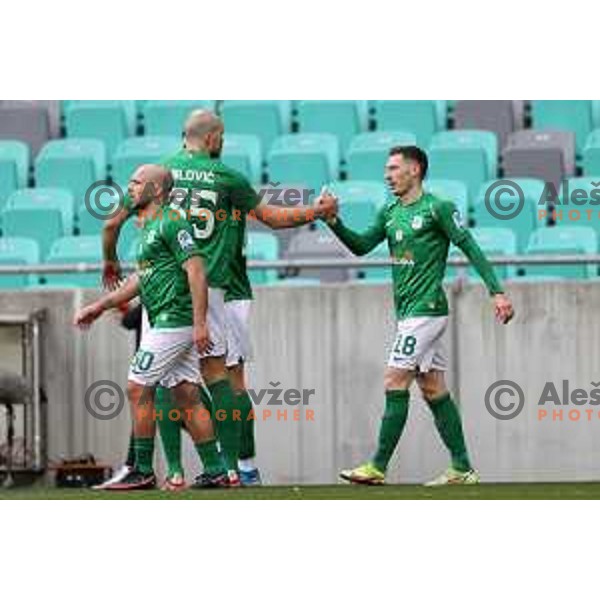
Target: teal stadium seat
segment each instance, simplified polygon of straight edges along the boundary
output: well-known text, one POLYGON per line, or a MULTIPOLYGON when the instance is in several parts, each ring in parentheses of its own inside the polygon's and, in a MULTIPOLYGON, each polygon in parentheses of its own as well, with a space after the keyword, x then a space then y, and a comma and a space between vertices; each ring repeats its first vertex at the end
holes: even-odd
POLYGON ((230 134, 238 134, 255 135, 259 137, 264 150, 266 154, 277 137, 288 134, 291 130, 291 102, 278 100, 226 100, 223 104, 222 115, 224 121, 226 136, 230 134))
POLYGON ((503 180, 493 180, 484 183, 481 187, 474 206, 473 216, 477 228, 510 228, 516 234, 518 252, 524 252, 532 233, 539 227, 544 227, 547 220, 546 216, 547 210, 545 205, 540 205, 539 202, 543 195, 545 185, 543 181, 535 179, 517 179, 510 180, 522 190, 524 201, 523 207, 516 216, 512 216, 518 207, 520 200, 517 190, 498 183, 503 180), (489 190, 489 203, 492 213, 488 208, 485 200, 489 190), (540 215, 539 210, 545 211, 544 215, 540 215), (501 216, 510 218, 499 218, 495 213, 501 216), (507 207, 503 212, 502 207, 507 207))
MULTIPOLYGON (((598 237, 595 231, 589 227, 578 227, 566 225, 555 226, 537 230, 532 234, 525 254, 536 255, 579 254, 596 254, 598 250, 598 237)), ((549 275, 572 279, 582 279, 591 278, 596 275, 596 265, 528 265, 525 269, 526 276, 549 275)))
POLYGON ((106 156, 104 144, 98 140, 82 139, 52 140, 41 149, 35 162, 35 173, 36 185, 40 187, 58 187, 69 189, 75 197, 77 204, 83 203, 86 192, 95 181, 106 180, 107 175, 106 164, 106 156))
POLYGON ((305 100, 297 102, 297 115, 298 129, 300 133, 329 133, 337 136, 340 143, 340 148, 344 157, 353 137, 368 129, 368 114, 366 101, 346 100, 305 100))
MULTIPOLYGON (((267 232, 262 232, 250 231, 248 234, 248 242, 246 252, 248 260, 261 261, 270 261, 279 259, 279 243, 277 238, 274 234, 267 232)), ((277 271, 273 269, 249 269, 249 276, 250 280, 253 285, 268 285, 278 280, 277 271)))
POLYGON ((254 135, 232 134, 225 135, 222 157, 223 163, 243 174, 252 184, 259 184, 262 179, 262 166, 263 162, 260 138, 254 135))
POLYGON ((469 196, 467 187, 463 182, 454 180, 427 179, 424 184, 424 190, 442 199, 449 200, 455 203, 463 218, 467 219, 470 209, 469 196))
MULTIPOLYGON (((504 256, 514 256, 518 254, 517 249, 517 239, 515 234, 511 229, 499 227, 493 227, 491 228, 475 228, 470 231, 484 253, 489 258, 504 256)), ((498 265, 493 268, 500 279, 514 278, 516 274, 516 268, 513 266, 498 265)), ((447 279, 454 279, 459 273, 464 274, 464 268, 448 266, 446 273, 447 279)), ((474 268, 469 265, 466 274, 469 279, 481 281, 478 274, 474 268)), ((454 258, 464 258, 464 255, 459 248, 452 246, 450 252, 449 257, 454 258)))
POLYGON ((353 203, 369 201, 377 208, 381 208, 388 202, 389 198, 388 188, 384 183, 377 181, 368 181, 352 180, 350 181, 338 181, 332 184, 329 188, 340 200, 341 205, 348 203, 353 203))
POLYGON ((137 250, 137 246, 141 229, 138 225, 138 220, 134 217, 127 220, 121 228, 117 248, 117 255, 121 261, 128 262, 135 261, 137 250))
POLYGON ((458 130, 438 133, 433 137, 429 151, 430 168, 429 175, 431 179, 450 179, 463 181, 468 187, 469 195, 475 196, 483 182, 496 177, 498 168, 498 144, 496 135, 492 132, 467 130, 458 130))
POLYGON ((173 136, 181 138, 185 122, 190 113, 196 110, 203 109, 214 110, 214 101, 210 100, 150 100, 145 102, 142 110, 144 127, 144 132, 146 136, 173 136))
POLYGON ((556 205, 554 216, 557 224, 580 227, 592 227, 600 236, 600 186, 594 184, 600 182, 600 177, 573 177, 563 182, 559 190, 560 196, 560 205, 556 205))
POLYGON ((3 235, 9 237, 26 237, 36 240, 40 249, 40 254, 42 258, 46 256, 53 242, 67 233, 71 235, 73 226, 72 211, 73 199, 56 191, 56 193, 43 191, 37 197, 35 191, 19 191, 11 195, 1 216, 3 235))
POLYGON ((7 201, 6 208, 30 210, 37 210, 56 209, 61 212, 63 228, 65 232, 71 233, 74 225, 75 211, 75 199, 72 193, 68 189, 60 188, 43 188, 42 187, 19 190, 13 193, 7 201))
POLYGON ((338 178, 338 170, 340 157, 338 139, 330 134, 294 134, 278 137, 273 144, 268 156, 268 170, 270 182, 304 182, 318 193, 322 186, 338 178))
MULTIPOLYGON (((12 237, 0 238, 0 265, 37 265, 40 261, 40 254, 39 247, 36 241, 30 238, 12 237)), ((37 284, 37 278, 33 275, 24 275, 0 275, 0 288, 5 289, 17 289, 37 284)))
POLYGON ((18 141, 0 141, 0 211, 10 194, 17 189, 26 187, 28 183, 30 152, 29 148, 25 143, 18 141))
POLYGON ((384 181, 384 170, 389 154, 390 149, 395 146, 416 145, 416 136, 412 133, 400 131, 378 131, 360 134, 354 137, 350 144, 347 155, 347 173, 349 179, 384 181))
POLYGON ((418 145, 422 147, 427 147, 435 133, 446 128, 445 116, 446 110, 445 101, 423 100, 417 101, 383 100, 374 101, 375 116, 378 130, 389 130, 413 132, 416 136, 418 145))
POLYGON ((105 145, 109 162, 114 152, 121 141, 136 134, 136 115, 135 102, 131 100, 107 100, 105 101, 69 101, 65 108, 65 123, 68 138, 87 138, 101 140, 105 145))
POLYGON ((600 181, 600 129, 596 129, 589 134, 583 152, 583 166, 584 176, 593 177, 600 181))
MULTIPOLYGON (((94 264, 102 262, 102 246, 100 236, 67 236, 55 241, 45 262, 49 264, 77 264, 84 263, 94 264)), ((54 287, 73 287, 94 288, 100 286, 100 273, 70 273, 68 274, 54 274, 42 276, 43 281, 48 285, 54 287)))
POLYGON ((533 128, 537 130, 571 131, 575 133, 577 154, 581 154, 588 135, 594 127, 592 101, 586 100, 534 100, 531 105, 533 128))
POLYGON ((138 166, 145 164, 156 164, 181 148, 181 138, 176 136, 146 136, 144 137, 133 137, 123 141, 118 147, 114 155, 112 173, 113 180, 125 191, 131 176, 138 166))

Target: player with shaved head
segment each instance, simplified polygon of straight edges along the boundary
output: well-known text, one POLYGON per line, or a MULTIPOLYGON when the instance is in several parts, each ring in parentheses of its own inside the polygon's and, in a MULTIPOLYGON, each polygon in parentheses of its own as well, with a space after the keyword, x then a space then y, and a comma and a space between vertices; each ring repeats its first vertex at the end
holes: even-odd
MULTIPOLYGON (((241 252, 236 252, 240 247, 240 236, 244 236, 244 225, 247 214, 252 211, 256 217, 272 228, 298 227, 331 214, 335 203, 329 199, 312 207, 278 208, 277 212, 271 208, 261 204, 261 199, 246 178, 219 160, 223 146, 224 126, 222 120, 211 111, 199 110, 191 113, 184 124, 184 144, 182 149, 162 163, 171 173, 174 183, 170 205, 185 212, 200 254, 204 260, 208 282, 208 323, 212 344, 211 349, 201 355, 202 372, 215 410, 223 416, 217 420, 217 432, 232 483, 239 481, 238 470, 243 431, 242 424, 253 407, 239 371, 235 391, 231 382, 227 367, 227 356, 231 338, 225 304, 225 296, 231 286, 232 268, 237 260, 243 260, 241 267, 245 274, 245 260, 241 252)), ((136 209, 132 204, 104 226, 105 283, 112 286, 118 274, 116 247, 120 226, 136 209)), ((182 471, 174 455, 181 453, 177 444, 173 439, 172 458, 177 470, 182 471)), ((179 440, 180 432, 177 428, 173 435, 179 440)), ((247 328, 247 317, 239 328, 247 328)), ((162 422, 161 430, 172 424, 162 422)), ((238 356, 238 363, 242 363, 244 356, 238 356)), ((169 464, 170 476, 175 469, 169 464)), ((168 463, 170 454, 165 447, 168 463)), ((179 482, 181 473, 177 473, 179 482)))
POLYGON ((156 484, 153 462, 156 421, 154 406, 154 388, 158 385, 171 391, 174 403, 190 434, 205 468, 204 476, 214 486, 225 486, 229 484, 223 459, 217 446, 212 420, 207 417, 198 393, 200 384, 199 355, 210 351, 211 343, 207 321, 208 289, 203 261, 193 238, 192 225, 184 218, 168 218, 161 212, 167 207, 173 185, 173 177, 167 169, 153 165, 144 165, 136 170, 130 181, 129 192, 132 201, 138 205, 149 202, 151 210, 145 217, 137 254, 136 271, 122 287, 79 311, 74 321, 78 327, 88 327, 107 310, 117 307, 139 295, 148 315, 150 325, 131 364, 128 379, 128 395, 133 415, 133 446, 135 454, 135 466, 124 479, 103 488, 112 490, 152 489, 156 484))

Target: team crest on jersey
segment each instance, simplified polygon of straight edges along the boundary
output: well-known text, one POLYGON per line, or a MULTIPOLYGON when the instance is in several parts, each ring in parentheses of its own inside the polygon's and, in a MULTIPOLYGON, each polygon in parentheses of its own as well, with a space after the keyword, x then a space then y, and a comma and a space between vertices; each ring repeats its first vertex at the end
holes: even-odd
POLYGON ((187 251, 191 251, 194 247, 194 241, 190 233, 186 230, 181 230, 177 236, 178 242, 182 250, 187 251))
POLYGON ((155 241, 157 233, 155 229, 151 229, 146 236, 145 242, 148 244, 152 244, 155 241))
POLYGON ((397 230, 395 233, 395 239, 398 243, 402 242, 403 238, 403 231, 401 230, 397 230))
POLYGON ((455 210, 452 215, 452 217, 457 228, 462 229, 464 226, 464 222, 460 213, 458 210, 455 210))
POLYGON ((423 217, 418 215, 414 217, 411 225, 412 229, 416 231, 422 229, 423 225, 423 217))

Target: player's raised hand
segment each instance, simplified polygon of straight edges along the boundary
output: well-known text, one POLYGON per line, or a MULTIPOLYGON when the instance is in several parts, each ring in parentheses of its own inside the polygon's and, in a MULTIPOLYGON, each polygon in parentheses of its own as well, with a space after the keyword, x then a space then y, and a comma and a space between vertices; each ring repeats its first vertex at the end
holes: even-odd
POLYGON ((104 261, 102 279, 104 288, 110 291, 116 290, 119 286, 122 280, 122 275, 119 261, 104 261))
POLYGON ((507 324, 511 321, 514 316, 514 311, 512 303, 510 299, 504 294, 497 294, 494 298, 495 307, 494 308, 496 318, 499 323, 503 324, 507 324))
POLYGON ((86 306, 77 312, 72 323, 81 329, 87 329, 103 314, 104 310, 103 306, 98 302, 86 306))
POLYGON ((211 350, 213 345, 209 335, 209 331, 207 323, 202 323, 204 324, 194 325, 193 332, 193 339, 198 351, 201 355, 205 354, 211 350))

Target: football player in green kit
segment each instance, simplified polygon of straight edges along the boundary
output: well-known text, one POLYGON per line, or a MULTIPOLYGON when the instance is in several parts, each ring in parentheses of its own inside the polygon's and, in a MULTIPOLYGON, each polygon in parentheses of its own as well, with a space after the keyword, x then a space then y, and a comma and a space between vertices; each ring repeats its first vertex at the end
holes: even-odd
MULTIPOLYGON (((123 286, 80 310, 73 321, 79 327, 88 327, 106 311, 119 306, 139 295, 146 310, 151 328, 145 333, 129 370, 127 390, 133 416, 133 445, 135 453, 135 466, 123 479, 103 488, 111 490, 131 490, 152 488, 156 486, 153 464, 156 419, 154 409, 154 390, 157 385, 169 390, 173 398, 173 407, 179 411, 192 438, 205 469, 203 476, 207 487, 226 486, 230 484, 224 460, 218 448, 212 420, 207 417, 199 395, 200 374, 199 355, 210 351, 212 345, 207 321, 208 303, 208 285, 203 261, 193 236, 192 226, 179 209, 169 208, 170 218, 145 218, 138 247, 135 272, 123 286)), ((154 165, 144 165, 136 170, 128 186, 131 197, 135 203, 143 194, 152 198, 151 205, 158 210, 167 207, 173 185, 172 176, 168 170, 154 165)))
MULTIPOLYGON (((210 396, 202 399, 223 416, 216 422, 218 435, 232 483, 239 480, 238 471, 243 432, 242 428, 243 416, 251 410, 252 406, 241 377, 241 383, 234 389, 227 368, 227 319, 225 301, 231 278, 230 268, 235 256, 235 245, 231 239, 231 230, 250 213, 272 228, 298 227, 331 214, 335 202, 329 199, 313 207, 273 208, 266 206, 248 181, 240 174, 218 160, 222 150, 224 130, 222 121, 211 111, 193 111, 186 121, 184 131, 184 148, 161 163, 172 173, 175 185, 171 197, 170 206, 184 210, 205 265, 209 285, 208 322, 212 345, 211 350, 201 356, 202 373, 210 396)), ((119 273, 116 250, 120 227, 136 210, 134 205, 126 203, 124 210, 105 224, 103 234, 105 265, 105 282, 112 286, 119 273)), ((178 487, 183 480, 179 459, 180 452, 179 429, 172 427, 172 423, 162 421, 159 425, 169 469, 172 490, 178 487), (168 449, 163 430, 168 427, 172 433, 168 449), (172 468, 170 456, 177 466, 172 468)))
POLYGON ((465 441, 459 411, 447 388, 444 375, 447 365, 442 339, 448 323, 448 306, 443 287, 449 244, 453 243, 462 250, 480 275, 493 299, 496 319, 504 325, 513 318, 513 308, 491 266, 468 230, 463 227, 460 216, 454 204, 424 192, 423 183, 427 173, 428 161, 426 154, 418 147, 408 146, 391 149, 385 171, 386 182, 396 198, 380 210, 373 225, 362 234, 352 231, 337 217, 328 221, 333 232, 355 254, 364 256, 386 240, 393 260, 393 283, 395 306, 398 324, 396 337, 385 374, 385 409, 380 428, 378 446, 372 460, 362 466, 341 472, 341 478, 353 483, 371 485, 384 484, 387 468, 404 429, 409 409, 409 387, 416 381, 430 409, 437 429, 451 457, 451 466, 443 475, 425 485, 437 486, 458 484, 466 485, 479 483, 479 474, 472 468, 465 441))

